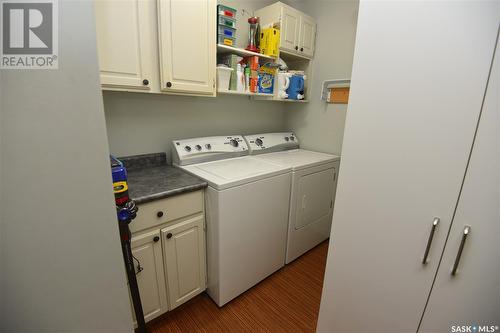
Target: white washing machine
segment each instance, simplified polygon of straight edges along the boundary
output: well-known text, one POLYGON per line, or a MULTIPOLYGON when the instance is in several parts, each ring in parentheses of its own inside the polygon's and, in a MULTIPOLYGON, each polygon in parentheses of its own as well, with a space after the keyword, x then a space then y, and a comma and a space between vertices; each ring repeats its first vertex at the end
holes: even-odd
POLYGON ((272 133, 244 136, 250 148, 250 154, 262 160, 291 168, 292 180, 286 258, 287 264, 294 260, 329 237, 331 227, 338 172, 340 164, 340 157, 338 156, 300 149, 297 137, 291 132, 285 133, 272 133))
POLYGON ((207 292, 220 307, 284 266, 288 223, 289 198, 291 182, 290 167, 276 164, 257 158, 248 156, 248 147, 242 136, 225 136, 177 140, 173 142, 173 161, 175 165, 207 181, 209 185, 205 193, 207 228, 207 255, 208 277, 207 292))

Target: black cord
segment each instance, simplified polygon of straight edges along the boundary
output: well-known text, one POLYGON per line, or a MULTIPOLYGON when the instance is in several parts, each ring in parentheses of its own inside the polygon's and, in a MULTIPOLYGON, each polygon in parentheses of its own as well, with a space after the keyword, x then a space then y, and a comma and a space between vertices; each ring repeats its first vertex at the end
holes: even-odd
POLYGON ((137 272, 135 273, 136 275, 143 271, 144 269, 141 265, 139 260, 132 254, 133 259, 136 261, 137 261, 137 272))

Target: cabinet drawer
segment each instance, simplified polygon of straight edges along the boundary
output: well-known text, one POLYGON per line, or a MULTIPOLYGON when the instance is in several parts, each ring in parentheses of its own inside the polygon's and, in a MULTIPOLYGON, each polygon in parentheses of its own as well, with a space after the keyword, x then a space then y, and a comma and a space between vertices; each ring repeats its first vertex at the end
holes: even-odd
POLYGON ((139 205, 139 210, 136 219, 129 225, 132 233, 149 228, 190 215, 198 213, 203 211, 203 191, 194 191, 196 192, 191 192, 139 205))

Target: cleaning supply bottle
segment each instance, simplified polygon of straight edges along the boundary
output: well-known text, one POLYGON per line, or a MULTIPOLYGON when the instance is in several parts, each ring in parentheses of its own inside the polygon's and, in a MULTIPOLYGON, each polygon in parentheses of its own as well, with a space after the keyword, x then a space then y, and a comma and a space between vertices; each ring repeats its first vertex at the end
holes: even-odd
POLYGON ((239 92, 245 92, 245 76, 243 70, 242 65, 238 63, 237 66, 236 77, 237 81, 236 90, 239 92))
POLYGON ((247 66, 244 71, 245 77, 245 92, 250 92, 250 73, 251 71, 249 67, 247 66))

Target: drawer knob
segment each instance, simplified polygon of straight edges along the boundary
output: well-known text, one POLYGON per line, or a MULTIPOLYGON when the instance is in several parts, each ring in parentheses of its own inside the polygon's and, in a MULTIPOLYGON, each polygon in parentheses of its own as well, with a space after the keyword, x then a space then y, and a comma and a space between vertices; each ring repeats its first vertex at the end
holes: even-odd
POLYGON ((149 86, 149 80, 145 79, 143 81, 143 85, 147 86, 148 84, 149 86))
POLYGON ((166 239, 170 239, 172 237, 172 233, 168 233, 166 237, 168 238, 166 239))
POLYGON ((159 218, 163 217, 164 214, 163 211, 158 211, 157 214, 158 219, 159 218))
POLYGON ((171 82, 167 82, 166 85, 166 87, 170 88, 171 86, 172 88, 172 83, 171 82))
POLYGON ((300 51, 303 51, 303 48, 301 46, 300 51))
POLYGON ((158 237, 160 236, 155 236, 153 239, 154 242, 158 242, 160 238, 158 237))

